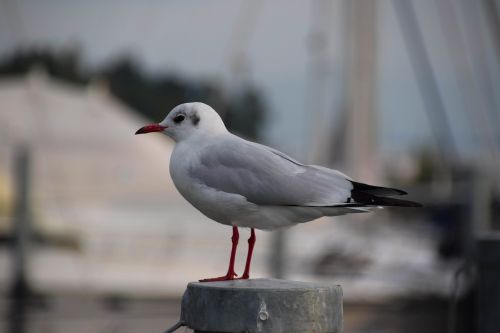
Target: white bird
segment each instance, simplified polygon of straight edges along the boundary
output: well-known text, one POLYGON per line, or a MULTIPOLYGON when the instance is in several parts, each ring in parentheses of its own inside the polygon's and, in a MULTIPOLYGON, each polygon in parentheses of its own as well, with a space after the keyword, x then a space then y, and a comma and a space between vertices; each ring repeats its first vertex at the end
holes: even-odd
POLYGON ((418 203, 389 197, 407 193, 397 189, 374 186, 356 182, 339 171, 315 165, 305 165, 281 152, 269 147, 245 140, 229 132, 217 112, 208 105, 201 103, 188 103, 179 105, 170 111, 162 122, 142 127, 135 134, 161 132, 173 139, 176 143, 170 161, 170 175, 176 187, 183 197, 206 216, 220 223, 233 227, 232 246, 228 270, 225 276, 200 281, 218 281, 235 279, 234 262, 239 236, 238 227, 249 227, 251 231, 245 268, 241 279, 248 279, 255 238, 255 229, 269 230, 291 226, 316 219, 323 216, 333 216, 353 213, 368 212, 370 208, 387 206, 420 207, 418 203))

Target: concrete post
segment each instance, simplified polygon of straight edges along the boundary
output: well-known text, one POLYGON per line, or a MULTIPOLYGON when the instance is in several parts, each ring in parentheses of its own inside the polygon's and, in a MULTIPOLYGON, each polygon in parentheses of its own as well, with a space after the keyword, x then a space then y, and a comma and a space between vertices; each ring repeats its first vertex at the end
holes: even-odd
POLYGON ((181 322, 199 333, 218 332, 229 332, 296 333, 309 332, 313 333, 341 332, 343 323, 342 304, 342 288, 338 285, 297 282, 274 279, 253 279, 251 280, 238 280, 208 283, 201 283, 195 282, 189 283, 182 300, 181 322))

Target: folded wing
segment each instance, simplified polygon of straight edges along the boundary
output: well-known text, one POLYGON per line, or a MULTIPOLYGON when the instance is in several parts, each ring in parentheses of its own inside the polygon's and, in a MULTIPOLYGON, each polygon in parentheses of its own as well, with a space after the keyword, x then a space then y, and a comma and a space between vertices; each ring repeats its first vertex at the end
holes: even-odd
POLYGON ((233 140, 226 140, 214 143, 214 147, 208 147, 200 157, 200 163, 195 167, 189 170, 191 175, 201 183, 216 190, 240 195, 250 202, 261 205, 314 206, 328 206, 346 202, 349 197, 353 186, 346 176, 335 170, 320 167, 303 165, 284 154, 261 145, 252 143, 235 137, 233 140))

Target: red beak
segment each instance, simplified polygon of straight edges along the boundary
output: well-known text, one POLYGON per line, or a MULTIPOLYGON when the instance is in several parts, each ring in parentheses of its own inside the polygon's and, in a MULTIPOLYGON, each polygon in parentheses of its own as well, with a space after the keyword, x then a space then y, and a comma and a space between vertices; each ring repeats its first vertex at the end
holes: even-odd
POLYGON ((143 134, 153 132, 160 132, 167 128, 167 126, 163 126, 158 124, 150 124, 152 125, 148 125, 141 128, 135 132, 136 136, 138 134, 143 134))

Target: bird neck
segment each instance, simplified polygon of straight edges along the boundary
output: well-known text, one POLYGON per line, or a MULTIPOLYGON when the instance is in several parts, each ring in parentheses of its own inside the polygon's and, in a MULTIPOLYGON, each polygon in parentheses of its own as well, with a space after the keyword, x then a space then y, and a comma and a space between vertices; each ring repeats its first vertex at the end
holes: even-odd
POLYGON ((176 141, 179 142, 193 142, 202 143, 213 138, 221 136, 231 134, 225 127, 219 128, 221 127, 214 127, 212 128, 204 128, 203 130, 191 132, 188 136, 182 137, 178 137, 176 141))

